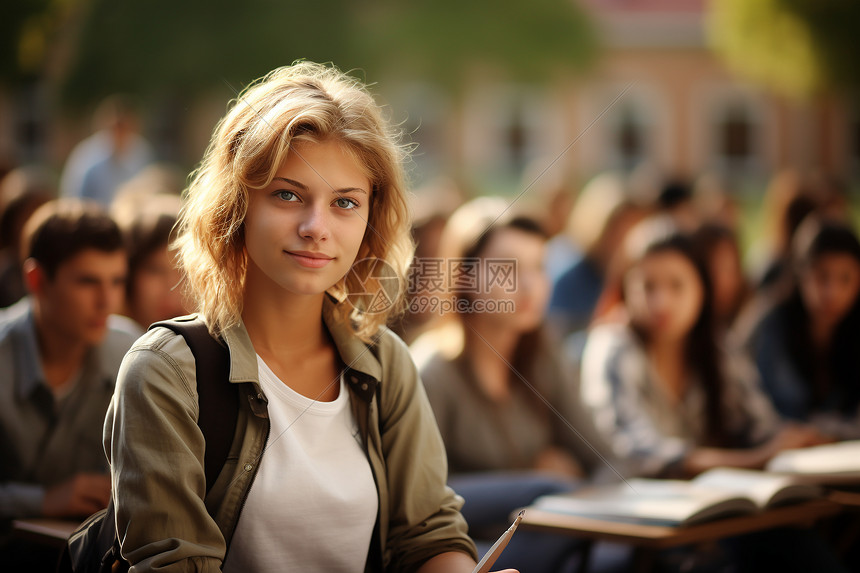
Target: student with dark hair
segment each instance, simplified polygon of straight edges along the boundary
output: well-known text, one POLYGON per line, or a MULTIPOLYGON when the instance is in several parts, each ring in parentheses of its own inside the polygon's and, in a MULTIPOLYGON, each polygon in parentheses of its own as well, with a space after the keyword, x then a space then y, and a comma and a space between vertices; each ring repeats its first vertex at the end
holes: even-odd
POLYGON ((54 182, 44 169, 34 166, 15 168, 0 180, 0 308, 8 307, 24 297, 26 293, 19 256, 22 228, 33 212, 56 195, 54 182))
MULTIPOLYGON (((579 408, 575 384, 543 325, 550 287, 544 268, 546 236, 535 220, 511 215, 504 199, 483 196, 460 207, 449 220, 443 232, 440 249, 445 261, 472 261, 475 266, 463 276, 454 269, 443 277, 446 286, 438 305, 452 309, 411 345, 447 450, 451 485, 465 500, 463 512, 476 539, 492 540, 504 529, 511 512, 532 502, 539 495, 574 489, 588 474, 612 471, 599 456, 604 450, 594 432, 589 413, 579 408)), ((581 545, 574 539, 522 531, 515 536, 499 563, 527 571, 556 571, 581 545)))
POLYGON ((860 243, 854 231, 847 224, 812 216, 800 224, 793 243, 793 285, 770 309, 764 312, 745 338, 747 348, 756 361, 764 387, 780 414, 789 419, 810 422, 824 434, 834 439, 860 439, 860 363, 857 358, 860 351, 860 243))
POLYGON ((809 177, 793 169, 787 169, 774 174, 769 183, 764 197, 762 211, 765 215, 763 239, 752 245, 748 256, 753 285, 758 290, 768 289, 779 283, 787 274, 791 274, 790 264, 791 248, 793 237, 802 221, 811 214, 819 211, 822 207, 820 194, 810 185, 809 177))
POLYGON ((665 477, 689 477, 715 466, 760 467, 781 448, 807 445, 815 439, 814 432, 796 427, 780 428, 779 419, 766 397, 760 391, 753 366, 726 353, 718 342, 713 325, 711 285, 704 263, 698 257, 691 239, 663 217, 643 221, 629 236, 626 249, 627 263, 616 284, 608 287, 616 290, 627 321, 622 323, 608 322, 592 328, 583 354, 581 383, 582 399, 594 411, 598 427, 620 458, 628 460, 630 474, 665 477))
POLYGON ((561 336, 584 332, 591 320, 603 289, 606 278, 610 272, 610 264, 615 253, 632 227, 647 215, 646 209, 629 200, 622 200, 607 213, 606 220, 594 242, 585 249, 583 256, 558 278, 553 288, 550 304, 550 319, 561 336))
MULTIPOLYGON (((691 239, 666 218, 646 220, 631 232, 626 247, 627 264, 616 286, 627 318, 623 323, 605 323, 592 328, 583 356, 581 387, 583 402, 593 410, 598 428, 611 444, 616 456, 629 462, 625 469, 632 475, 659 477, 690 477, 717 466, 760 468, 781 449, 811 445, 820 438, 816 431, 805 426, 783 425, 758 386, 754 367, 723 351, 714 334, 710 283, 704 263, 697 255, 691 239)), ((730 539, 714 554, 671 553, 661 556, 664 561, 696 559, 714 571, 714 564, 731 560, 734 571, 845 571, 813 531, 785 528, 730 539)))
POLYGON ((124 313, 144 328, 158 321, 188 314, 183 293, 183 275, 176 262, 174 253, 169 251, 169 246, 181 206, 181 201, 178 195, 153 194, 125 198, 121 193, 112 212, 122 231, 129 264, 124 313))
POLYGON ((745 279, 737 236, 730 228, 722 224, 709 222, 704 224, 693 233, 692 238, 694 245, 706 267, 712 283, 712 309, 718 334, 724 334, 729 330, 750 296, 750 290, 745 279))
POLYGON ((49 202, 38 209, 25 226, 22 250, 25 279, 31 296, 18 304, 27 306, 0 322, 0 504, 0 520, 27 517, 83 517, 107 505, 111 484, 100 439, 119 364, 138 333, 129 321, 112 316, 122 305, 127 264, 118 227, 102 210, 74 199, 49 202))

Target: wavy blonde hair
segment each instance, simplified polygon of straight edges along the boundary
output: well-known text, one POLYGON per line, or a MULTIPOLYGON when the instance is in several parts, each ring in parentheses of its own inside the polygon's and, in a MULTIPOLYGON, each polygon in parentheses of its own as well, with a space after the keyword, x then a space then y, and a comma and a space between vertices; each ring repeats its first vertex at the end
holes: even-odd
POLYGON ((234 101, 216 128, 200 166, 193 172, 178 224, 179 234, 174 246, 187 278, 187 287, 214 335, 240 322, 247 262, 243 230, 250 190, 267 187, 286 158, 292 142, 334 140, 344 145, 368 173, 372 189, 367 229, 355 261, 383 262, 387 272, 397 276, 397 288, 391 289, 392 282, 374 280, 376 264, 354 265, 350 272, 327 291, 338 301, 336 307, 340 319, 348 321, 356 335, 367 342, 403 304, 406 276, 413 252, 403 164, 408 152, 376 102, 361 83, 333 67, 307 62, 301 62, 275 70, 247 87, 234 101), (383 296, 388 304, 371 309, 351 295, 365 293, 357 299, 364 302, 383 296))

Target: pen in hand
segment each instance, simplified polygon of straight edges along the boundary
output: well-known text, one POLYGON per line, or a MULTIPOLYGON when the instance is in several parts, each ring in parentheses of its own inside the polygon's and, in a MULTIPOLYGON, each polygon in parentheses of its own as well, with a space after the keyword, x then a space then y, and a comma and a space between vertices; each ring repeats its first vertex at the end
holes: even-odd
MULTIPOLYGON (((507 545, 524 515, 525 510, 521 510, 512 524, 500 537, 486 553, 473 571, 473 573, 489 573, 490 569, 501 554, 507 545)), ((507 573, 516 570, 506 570, 507 573)))

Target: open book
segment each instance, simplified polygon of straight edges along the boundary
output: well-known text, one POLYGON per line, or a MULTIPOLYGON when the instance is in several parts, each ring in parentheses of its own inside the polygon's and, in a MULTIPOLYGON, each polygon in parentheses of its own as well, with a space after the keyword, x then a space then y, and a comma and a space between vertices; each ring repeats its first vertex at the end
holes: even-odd
POLYGON ((767 471, 790 474, 795 477, 796 481, 825 484, 853 484, 860 485, 860 441, 846 441, 837 443, 800 449, 783 451, 775 456, 769 463, 767 467, 767 471))
POLYGON ((767 508, 812 499, 822 495, 820 488, 809 484, 798 483, 789 476, 729 468, 716 468, 703 473, 690 481, 647 479, 632 479, 622 483, 585 489, 566 494, 557 494, 539 497, 533 505, 535 509, 608 520, 660 525, 679 526, 695 524, 731 515, 748 514, 767 508))

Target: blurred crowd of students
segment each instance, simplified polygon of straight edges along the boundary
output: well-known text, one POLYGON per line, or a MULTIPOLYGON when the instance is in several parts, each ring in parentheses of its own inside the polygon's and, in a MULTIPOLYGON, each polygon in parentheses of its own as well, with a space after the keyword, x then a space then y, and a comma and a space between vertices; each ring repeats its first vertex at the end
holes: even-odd
POLYGON ((82 518, 104 507, 112 490, 101 436, 105 417, 123 355, 152 322, 185 314, 190 310, 183 297, 182 277, 168 248, 181 204, 180 193, 185 179, 171 168, 152 164, 147 146, 133 129, 134 113, 117 100, 111 100, 96 114, 103 128, 79 145, 69 158, 59 183, 46 168, 28 165, 12 169, 0 179, 0 423, 0 562, 11 569, 52 570, 54 555, 41 552, 19 541, 9 543, 11 519, 31 517, 82 518))
MULTIPOLYGON (((786 171, 773 177, 763 204, 770 226, 745 259, 739 240, 741 211, 734 198, 709 177, 692 187, 673 180, 644 191, 642 181, 605 173, 590 181, 579 194, 562 229, 552 236, 543 231, 559 220, 558 201, 547 202, 544 212, 519 208, 500 198, 483 197, 430 217, 415 232, 420 250, 425 231, 435 250, 424 245, 422 256, 481 261, 517 260, 515 293, 494 287, 466 292, 449 285, 444 295, 465 300, 450 312, 417 314, 399 327, 412 349, 448 450, 452 486, 465 497, 464 515, 490 540, 514 508, 526 505, 537 495, 578 487, 584 482, 636 476, 686 479, 717 465, 761 469, 778 451, 860 437, 860 366, 855 357, 860 345, 860 249, 845 190, 831 180, 786 171), (514 312, 487 312, 486 299, 514 299, 514 312)), ((698 570, 803 570, 813 558, 820 567, 842 570, 825 543, 813 530, 796 538, 783 531, 772 539, 740 540, 725 561, 705 559, 698 570)), ((512 543, 503 564, 535 571, 556 571, 577 548, 577 542, 542 538, 542 546, 527 538, 512 543)), ((597 570, 626 570, 628 556, 616 548, 605 548, 597 570)), ((417 287, 412 298, 425 302, 432 293, 417 287)), ((477 280, 492 280, 481 268, 477 280)))
MULTIPOLYGON (((779 450, 860 437, 860 248, 845 190, 833 180, 786 172, 774 176, 764 198, 768 227, 748 254, 739 243, 741 213, 733 197, 714 180, 650 184, 608 173, 592 179, 577 195, 561 190, 539 210, 522 210, 508 198, 482 197, 463 203, 452 186, 427 189, 417 195, 414 232, 417 248, 409 308, 394 328, 410 344, 447 449, 451 486, 465 498, 464 514, 476 539, 493 540, 514 510, 543 494, 573 489, 584 483, 634 476, 689 477, 715 466, 761 468, 779 450)), ((0 192, 0 519, 40 516, 83 517, 107 503, 110 488, 102 442, 102 423, 119 363, 130 344, 152 323, 191 311, 168 245, 181 204, 182 175, 153 164, 151 150, 135 131, 133 114, 120 100, 112 100, 98 114, 101 129, 72 152, 59 185, 44 170, 22 166, 4 175, 0 192)), ((578 541, 525 532, 516 536, 503 560, 522 571, 555 571, 576 558, 578 541)), ((610 546, 595 566, 623 568, 626 557, 610 546)))

